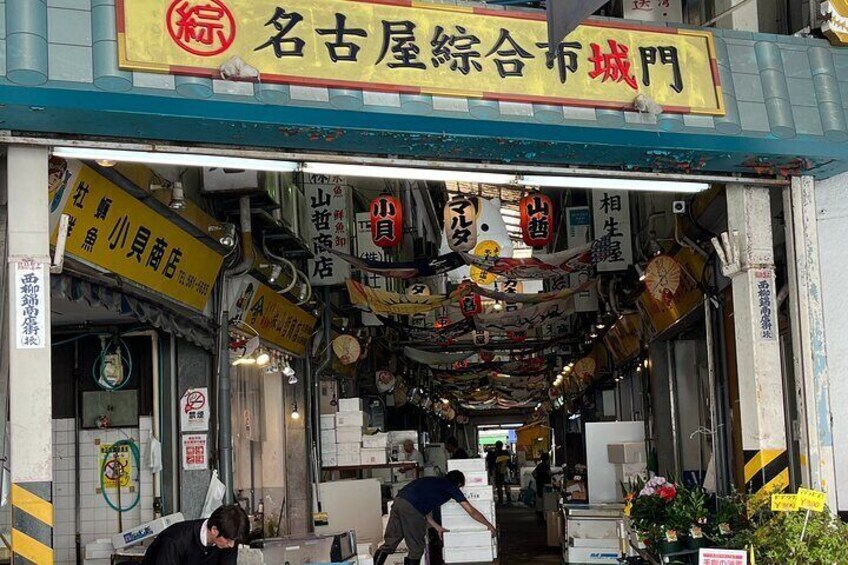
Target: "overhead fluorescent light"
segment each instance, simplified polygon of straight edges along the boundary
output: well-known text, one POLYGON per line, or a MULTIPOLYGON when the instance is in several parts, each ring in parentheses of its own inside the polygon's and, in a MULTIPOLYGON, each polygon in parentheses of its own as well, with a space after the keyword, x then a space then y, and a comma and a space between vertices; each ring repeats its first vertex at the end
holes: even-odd
POLYGON ((359 177, 450 182, 450 181, 489 184, 513 184, 516 176, 507 174, 437 169, 412 168, 408 167, 395 167, 307 162, 303 164, 302 172, 323 175, 331 175, 359 177))
POLYGON ((517 178, 518 184, 526 186, 596 190, 612 190, 658 192, 685 193, 697 193, 709 189, 709 184, 705 183, 674 181, 660 181, 616 178, 525 175, 517 178))
POLYGON ((273 172, 295 172, 298 168, 297 162, 231 157, 186 153, 151 152, 143 151, 127 151, 78 147, 56 147, 52 150, 54 156, 63 158, 85 160, 126 162, 193 167, 202 167, 273 172))

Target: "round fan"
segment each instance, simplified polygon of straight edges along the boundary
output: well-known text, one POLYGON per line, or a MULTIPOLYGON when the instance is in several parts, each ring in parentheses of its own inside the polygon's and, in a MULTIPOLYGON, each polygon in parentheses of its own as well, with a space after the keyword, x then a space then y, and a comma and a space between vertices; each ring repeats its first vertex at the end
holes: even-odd
POLYGON ((590 381, 595 375, 597 365, 595 359, 589 357, 585 357, 576 362, 572 373, 581 381, 590 381))
POLYGON ((407 404, 408 400, 406 385, 402 381, 397 383, 393 392, 393 396, 394 402, 395 407, 401 407, 407 404))
POLYGON ((667 305, 671 303, 674 296, 680 287, 682 271, 681 265, 672 257, 665 255, 659 255, 651 260, 648 264, 645 270, 645 282, 646 288, 651 296, 657 301, 667 305))
POLYGON ((359 360, 362 352, 360 343, 354 336, 348 335, 339 335, 333 342, 333 350, 343 365, 349 365, 359 360))
POLYGON ((376 384, 378 392, 383 393, 391 393, 395 389, 397 382, 395 375, 389 371, 385 370, 381 370, 376 372, 376 384))

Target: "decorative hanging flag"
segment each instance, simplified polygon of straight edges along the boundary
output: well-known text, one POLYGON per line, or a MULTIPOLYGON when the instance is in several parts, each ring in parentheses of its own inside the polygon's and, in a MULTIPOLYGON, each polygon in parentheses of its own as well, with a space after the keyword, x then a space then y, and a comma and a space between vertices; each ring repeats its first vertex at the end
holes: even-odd
POLYGON ((431 352, 406 346, 403 351, 404 355, 411 360, 424 365, 435 366, 448 367, 457 362, 463 361, 475 354, 471 351, 467 352, 452 353, 436 352, 431 352))
POLYGON ((346 281, 351 303, 357 307, 374 313, 400 315, 413 315, 426 313, 443 307, 452 299, 447 296, 439 295, 431 296, 422 294, 396 293, 370 288, 350 279, 346 281))
POLYGON ((553 321, 574 312, 574 304, 573 297, 565 300, 553 301, 527 307, 511 312, 490 313, 477 315, 474 320, 478 330, 507 333, 512 332, 525 332, 531 329, 540 328, 553 321))
POLYGON ((395 329, 404 333, 410 340, 442 345, 449 343, 470 332, 474 329, 474 322, 470 319, 466 319, 438 328, 419 327, 399 322, 384 316, 378 314, 378 318, 385 326, 395 329))
POLYGON ((397 247, 401 242, 403 233, 403 221, 402 206, 400 200, 390 194, 382 194, 373 200, 370 207, 371 217, 371 231, 373 243, 382 248, 397 247))
POLYGON ((597 280, 594 279, 586 281, 576 288, 570 288, 557 291, 541 293, 529 293, 509 292, 507 283, 504 286, 504 291, 499 291, 489 288, 480 286, 468 281, 458 287, 454 294, 461 296, 469 294, 478 294, 484 297, 509 304, 536 304, 558 300, 566 299, 595 285, 597 280))
POLYGON ((553 235, 553 223, 554 219, 553 204, 549 197, 539 192, 525 196, 520 202, 520 224, 522 231, 522 239, 528 246, 537 248, 546 246, 551 242, 553 235))
POLYGON ((452 251, 469 251, 475 248, 477 241, 477 205, 471 198, 458 197, 448 202, 444 209, 444 228, 447 243, 452 251))
POLYGON ((482 301, 479 294, 469 294, 460 298, 460 309, 464 317, 471 318, 476 315, 482 313, 483 310, 482 301))
POLYGON ((406 280, 431 277, 443 274, 465 266, 465 261, 460 253, 454 252, 441 255, 434 259, 423 258, 405 262, 390 262, 360 258, 344 253, 326 249, 361 271, 386 277, 402 279, 406 280))
POLYGON ((556 253, 539 255, 526 259, 486 257, 480 257, 466 253, 461 254, 468 264, 486 271, 491 274, 502 276, 509 279, 550 279, 560 277, 564 275, 587 270, 604 261, 609 253, 609 237, 605 236, 586 245, 556 253))

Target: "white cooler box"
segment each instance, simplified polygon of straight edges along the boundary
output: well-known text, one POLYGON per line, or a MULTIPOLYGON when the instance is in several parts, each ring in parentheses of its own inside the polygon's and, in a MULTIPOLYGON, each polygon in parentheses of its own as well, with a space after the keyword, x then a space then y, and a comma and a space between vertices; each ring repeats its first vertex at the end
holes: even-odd
POLYGON ((619 559, 620 555, 616 549, 606 548, 578 547, 570 547, 567 551, 567 563, 584 565, 607 564, 609 565, 619 563, 619 559))
MULTIPOLYGON (((449 530, 463 530, 476 531, 484 530, 485 526, 474 520, 457 502, 451 501, 441 507, 442 523, 443 527, 449 530)), ((496 516, 494 503, 490 501, 474 501, 470 503, 492 524, 496 526, 496 516)))
POLYGON ((445 542, 443 550, 443 556, 445 564, 458 563, 490 563, 497 558, 497 547, 496 540, 492 538, 490 532, 486 531, 477 533, 463 532, 458 532, 454 536, 457 540, 460 538, 472 540, 482 545, 455 545, 449 542, 448 537, 450 533, 445 533, 445 542))
POLYGON ((335 431, 336 443, 354 443, 361 444, 363 432, 361 427, 357 427, 337 427, 335 431))
POLYGON ((469 473, 464 473, 466 486, 485 486, 489 484, 489 478, 487 472, 467 472, 469 473))
POLYGON ((492 536, 491 532, 487 530, 481 531, 470 531, 454 530, 449 532, 444 533, 443 544, 445 548, 457 548, 484 547, 493 545, 496 540, 492 536))
POLYGON ((486 464, 485 459, 479 458, 475 459, 447 460, 447 467, 448 471, 456 470, 465 474, 470 473, 486 473, 486 464))
POLYGON ((481 501, 494 501, 494 489, 490 486, 466 486, 461 489, 462 492, 470 502, 481 501))
POLYGON ((357 411, 355 412, 339 412, 335 414, 335 424, 337 428, 350 427, 357 427, 361 428, 365 426, 367 422, 367 418, 365 413, 361 411, 357 411))

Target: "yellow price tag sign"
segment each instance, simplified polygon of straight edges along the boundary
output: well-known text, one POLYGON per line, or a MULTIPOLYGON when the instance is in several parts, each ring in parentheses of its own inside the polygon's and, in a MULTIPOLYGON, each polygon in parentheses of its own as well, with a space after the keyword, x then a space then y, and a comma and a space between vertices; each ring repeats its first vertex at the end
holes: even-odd
POLYGON ((771 510, 775 512, 795 512, 799 510, 799 504, 798 495, 794 494, 773 494, 771 498, 771 510))
POLYGON ((800 488, 797 495, 799 508, 803 510, 808 510, 816 512, 824 512, 826 501, 826 493, 804 488, 800 488))

